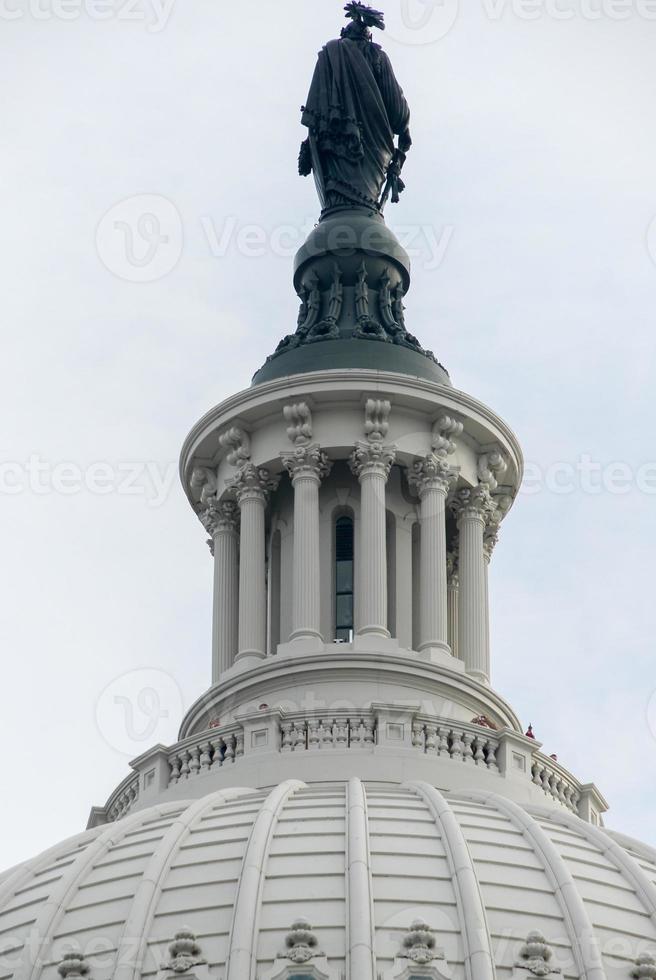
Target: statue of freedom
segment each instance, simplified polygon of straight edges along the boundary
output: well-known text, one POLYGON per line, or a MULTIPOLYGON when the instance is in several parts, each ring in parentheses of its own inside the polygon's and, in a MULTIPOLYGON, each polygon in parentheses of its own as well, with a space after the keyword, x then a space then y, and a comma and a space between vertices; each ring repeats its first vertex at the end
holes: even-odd
POLYGON ((302 145, 298 171, 305 176, 313 173, 324 215, 336 209, 358 207, 381 213, 390 193, 395 203, 404 187, 400 172, 412 142, 409 131, 410 111, 387 54, 373 41, 370 27, 385 29, 383 13, 357 2, 349 2, 345 8, 350 24, 341 31, 341 38, 329 42, 320 53, 306 104, 302 110, 302 123, 309 129, 309 136, 302 145), (394 143, 394 135, 399 135, 398 149, 394 143))

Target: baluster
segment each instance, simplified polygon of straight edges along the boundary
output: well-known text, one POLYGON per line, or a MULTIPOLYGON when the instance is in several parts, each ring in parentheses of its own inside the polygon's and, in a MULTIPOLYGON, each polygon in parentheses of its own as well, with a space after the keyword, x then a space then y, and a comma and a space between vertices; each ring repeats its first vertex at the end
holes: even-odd
POLYGON ((556 788, 558 800, 562 805, 566 805, 565 786, 563 779, 558 779, 556 788))
POLYGON ((416 721, 412 723, 412 743, 413 747, 419 750, 423 753, 425 749, 424 728, 423 724, 416 721))
POLYGON ((454 729, 451 733, 452 738, 451 751, 451 756, 454 761, 462 762, 464 757, 465 745, 462 738, 462 733, 454 729))
POLYGON ((292 722, 283 722, 281 725, 282 739, 281 752, 287 753, 292 751, 292 722))
POLYGON ((425 727, 425 750, 427 754, 432 755, 437 754, 437 726, 429 723, 425 727))
POLYGON ((331 744, 334 749, 337 741, 337 724, 334 719, 330 724, 329 728, 331 737, 331 744))
POLYGON ((499 769, 496 756, 497 754, 498 746, 496 742, 492 740, 488 740, 485 746, 487 767, 491 771, 499 773, 499 769))
POLYGON ((187 779, 189 778, 190 770, 189 762, 190 758, 190 754, 188 750, 185 750, 182 755, 181 778, 187 779))
POLYGON ((449 745, 449 732, 448 728, 440 726, 438 730, 438 734, 439 742, 438 741, 439 749, 438 754, 440 757, 449 758, 451 757, 451 753, 449 745))
POLYGON ((344 749, 348 747, 348 730, 346 721, 338 722, 337 720, 336 725, 336 748, 340 749, 344 749))
POLYGON ((558 800, 557 785, 558 780, 556 774, 552 773, 549 778, 549 793, 554 800, 558 800))
POLYGON ((549 774, 548 769, 544 768, 541 773, 541 782, 542 788, 545 794, 549 795, 550 791, 549 774))
POLYGON ((220 736, 213 738, 210 743, 210 747, 212 754, 212 768, 221 768, 223 765, 223 752, 225 744, 220 736))
POLYGON ((244 733, 241 728, 235 735, 235 759, 244 756, 244 733))
POLYGON ((168 761, 171 769, 169 783, 175 784, 179 781, 181 772, 181 761, 179 756, 176 755, 168 761))
POLYGON ((375 742, 375 723, 374 719, 365 719, 364 724, 364 742, 366 746, 373 746, 375 742))
POLYGON ((474 761, 477 766, 485 766, 486 762, 484 749, 485 741, 482 737, 477 735, 474 739, 474 761))
POLYGON ((308 724, 308 749, 311 751, 318 751, 320 748, 320 743, 319 722, 316 720, 310 720, 308 724))
POLYGON ((472 745, 474 737, 471 733, 466 732, 463 733, 464 749, 464 763, 474 763, 474 755, 472 745))
POLYGON ((235 737, 233 733, 224 738, 225 746, 224 763, 228 764, 230 763, 234 763, 235 759, 235 737))
POLYGON ((542 787, 541 771, 541 767, 536 763, 532 767, 532 781, 536 786, 542 787))
POLYGON ((579 807, 581 796, 578 791, 574 789, 572 793, 572 811, 578 815, 579 811, 579 807))
POLYGON ((190 764, 189 764, 191 776, 196 776, 200 770, 200 750, 199 746, 196 746, 191 749, 190 756, 190 764))
POLYGON ((211 766, 211 746, 209 742, 205 742, 200 747, 200 767, 202 771, 208 771, 211 766))
POLYGON ((293 751, 304 751, 307 747, 307 740, 305 722, 301 722, 294 725, 293 734, 293 751))

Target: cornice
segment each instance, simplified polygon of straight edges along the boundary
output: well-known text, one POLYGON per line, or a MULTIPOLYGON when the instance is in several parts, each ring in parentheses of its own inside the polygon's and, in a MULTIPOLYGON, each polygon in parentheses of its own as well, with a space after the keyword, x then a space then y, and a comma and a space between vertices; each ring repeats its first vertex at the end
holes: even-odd
POLYGON ((192 428, 184 441, 180 458, 180 478, 190 502, 195 505, 188 492, 189 470, 196 447, 203 438, 222 425, 243 423, 244 415, 267 405, 263 418, 282 408, 292 400, 319 396, 323 393, 350 393, 361 399, 363 389, 370 393, 386 394, 393 390, 402 391, 414 397, 438 400, 441 408, 470 413, 495 430, 507 443, 512 450, 518 471, 518 484, 522 481, 524 463, 521 448, 513 430, 487 406, 463 391, 416 377, 396 373, 362 369, 323 371, 285 377, 243 390, 229 397, 207 412, 192 428))
POLYGON ((433 692, 437 684, 459 694, 459 703, 478 713, 481 705, 498 713, 508 726, 518 733, 522 731, 519 719, 505 700, 498 694, 469 675, 410 656, 366 651, 336 653, 332 652, 323 654, 311 653, 293 658, 271 657, 249 670, 245 670, 208 689, 188 710, 182 722, 178 736, 180 740, 190 737, 190 732, 208 710, 223 703, 235 708, 266 696, 268 692, 280 691, 285 687, 324 680, 330 684, 342 679, 347 683, 351 680, 369 681, 374 669, 379 680, 386 675, 392 676, 397 687, 413 692, 408 699, 416 698, 416 691, 433 692))

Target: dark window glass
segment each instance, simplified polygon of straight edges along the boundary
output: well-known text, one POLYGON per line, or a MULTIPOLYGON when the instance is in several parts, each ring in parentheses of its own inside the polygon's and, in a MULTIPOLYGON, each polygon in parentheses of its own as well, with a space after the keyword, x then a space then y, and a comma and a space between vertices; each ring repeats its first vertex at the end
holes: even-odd
POLYGON ((353 611, 354 607, 354 531, 353 520, 349 517, 341 517, 336 522, 335 539, 336 575, 335 579, 336 613, 336 639, 348 642, 354 623, 353 611))

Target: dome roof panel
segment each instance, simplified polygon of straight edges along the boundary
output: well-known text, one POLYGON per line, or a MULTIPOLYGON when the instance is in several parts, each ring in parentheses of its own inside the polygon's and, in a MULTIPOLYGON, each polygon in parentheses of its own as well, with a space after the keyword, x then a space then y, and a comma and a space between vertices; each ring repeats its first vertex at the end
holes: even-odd
POLYGON ((529 932, 544 934, 565 977, 585 976, 591 980, 628 980, 636 957, 656 943, 656 868, 650 851, 564 813, 524 808, 492 794, 460 793, 446 797, 425 783, 385 787, 352 781, 320 790, 290 780, 266 794, 246 789, 225 790, 191 802, 141 811, 67 842, 5 875, 0 882, 0 977, 4 980, 60 980, 56 967, 71 947, 83 950, 90 969, 89 980, 141 980, 159 975, 173 937, 184 925, 195 931, 212 980, 244 980, 267 975, 282 950, 293 922, 301 916, 309 918, 334 980, 348 968, 354 933, 359 933, 366 980, 391 973, 413 921, 423 918, 433 930, 453 980, 470 980, 474 961, 476 979, 511 976, 529 932))

